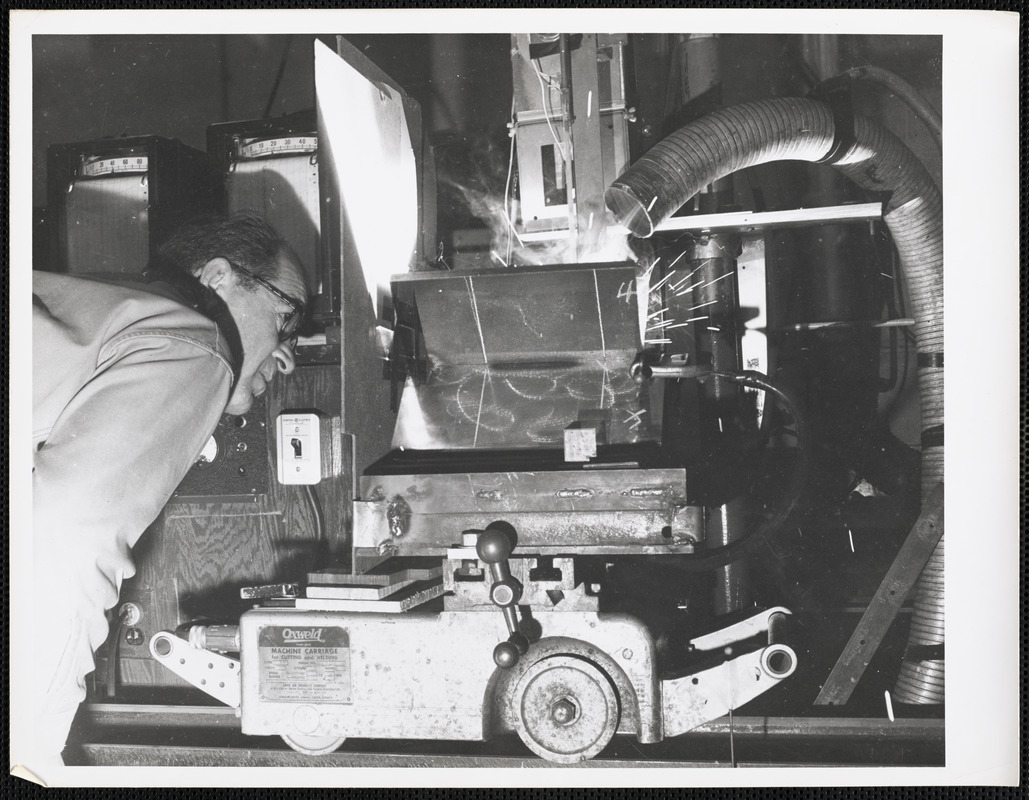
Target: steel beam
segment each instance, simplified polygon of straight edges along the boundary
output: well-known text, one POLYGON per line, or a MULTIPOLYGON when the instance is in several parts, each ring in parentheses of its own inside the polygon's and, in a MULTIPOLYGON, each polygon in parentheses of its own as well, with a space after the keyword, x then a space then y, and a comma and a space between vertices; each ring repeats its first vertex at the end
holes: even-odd
POLYGON ((899 612, 906 597, 915 584, 943 534, 943 485, 939 483, 933 492, 858 624, 815 700, 816 705, 841 705, 847 702, 889 628, 899 612))

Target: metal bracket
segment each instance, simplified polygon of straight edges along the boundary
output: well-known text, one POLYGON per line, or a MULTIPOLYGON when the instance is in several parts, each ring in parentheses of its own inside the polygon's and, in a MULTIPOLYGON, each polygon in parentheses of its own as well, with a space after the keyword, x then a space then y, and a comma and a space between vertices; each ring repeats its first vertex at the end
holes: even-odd
POLYGON ((779 683, 795 671, 797 663, 796 654, 788 645, 774 644, 762 649, 745 654, 714 667, 691 675, 661 682, 662 721, 665 737, 676 736, 718 718, 750 701, 779 683))
POLYGON ((847 702, 910 591, 914 586, 943 535, 943 483, 937 485, 879 587, 815 700, 815 705, 841 705, 847 702))
MULTIPOLYGON (((690 644, 694 651, 704 652, 709 651, 751 638, 760 634, 775 630, 778 617, 791 614, 789 610, 783 607, 774 607, 725 628, 691 639, 690 644)), ((769 635, 769 644, 774 643, 774 635, 769 635)))
POLYGON ((150 643, 150 651, 154 659, 185 680, 226 705, 238 709, 241 704, 240 662, 207 650, 200 650, 165 630, 152 636, 150 643))

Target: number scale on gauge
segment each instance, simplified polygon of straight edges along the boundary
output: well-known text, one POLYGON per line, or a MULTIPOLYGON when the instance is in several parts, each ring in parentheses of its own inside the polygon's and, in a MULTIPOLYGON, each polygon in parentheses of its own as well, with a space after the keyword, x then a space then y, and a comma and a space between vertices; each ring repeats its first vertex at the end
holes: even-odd
POLYGON ((81 176, 86 177, 95 177, 103 175, 123 173, 144 173, 148 171, 148 156, 142 155, 140 156, 122 156, 105 158, 99 157, 94 157, 86 159, 81 168, 81 176))
POLYGON ((275 155, 297 153, 313 153, 317 151, 317 136, 285 137, 269 139, 245 139, 239 150, 239 158, 254 158, 275 155))

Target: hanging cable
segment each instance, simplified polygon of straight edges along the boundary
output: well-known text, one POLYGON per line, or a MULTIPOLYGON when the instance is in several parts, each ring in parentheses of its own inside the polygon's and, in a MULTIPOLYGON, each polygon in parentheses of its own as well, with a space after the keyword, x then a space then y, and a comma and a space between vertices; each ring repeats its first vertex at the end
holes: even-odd
POLYGON ((505 185, 503 211, 505 219, 509 227, 510 232, 507 237, 507 254, 506 263, 511 264, 513 245, 511 234, 518 235, 513 224, 510 213, 510 190, 515 154, 516 133, 517 129, 515 119, 515 99, 512 97, 511 116, 509 124, 509 135, 510 141, 508 170, 505 185))
POLYGON ((292 35, 288 33, 285 47, 273 85, 272 89, 263 114, 265 118, 270 116, 288 60, 292 42, 292 35))
POLYGON ((930 133, 938 148, 942 151, 942 120, 940 114, 909 83, 893 72, 880 67, 866 65, 847 70, 844 74, 852 79, 863 80, 879 84, 895 94, 918 118, 930 133))
POLYGON ((799 458, 783 497, 773 515, 735 541, 719 548, 692 555, 682 555, 668 565, 689 572, 701 572, 723 567, 742 558, 753 550, 756 545, 782 525, 796 506, 806 485, 811 456, 811 444, 806 422, 800 413, 798 407, 784 391, 773 385, 764 374, 754 371, 712 371, 699 373, 697 380, 712 378, 728 380, 746 387, 758 389, 774 396, 793 420, 799 458))
POLYGON ((324 527, 324 520, 320 504, 312 485, 303 485, 303 490, 305 497, 312 512, 315 527, 316 539, 320 541, 324 539, 325 534, 324 527))
POLYGON ((563 163, 567 161, 563 143, 557 135, 555 130, 552 125, 550 119, 551 113, 548 100, 549 94, 548 88, 544 84, 542 72, 535 59, 531 61, 536 74, 540 87, 544 113, 546 122, 549 129, 561 155, 563 163))
POLYGON ((107 642, 107 659, 105 667, 105 689, 107 697, 111 698, 116 697, 120 656, 120 644, 128 623, 128 606, 124 604, 119 610, 117 620, 111 627, 107 642))

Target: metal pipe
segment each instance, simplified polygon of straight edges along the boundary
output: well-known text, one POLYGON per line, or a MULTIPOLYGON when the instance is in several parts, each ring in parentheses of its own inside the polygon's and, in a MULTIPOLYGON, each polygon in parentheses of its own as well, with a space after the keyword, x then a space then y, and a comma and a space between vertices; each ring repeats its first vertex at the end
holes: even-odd
MULTIPOLYGON (((678 298, 685 319, 693 319, 698 366, 706 366, 717 372, 738 372, 741 367, 741 332, 739 328, 737 269, 736 258, 741 254, 741 241, 738 235, 723 232, 695 240, 686 248, 683 269, 693 275, 689 279, 691 290, 678 298)), ((700 423, 713 437, 738 426, 741 414, 742 387, 736 382, 716 378, 700 383, 700 423)), ((718 568, 714 573, 713 612, 719 616, 740 610, 750 604, 745 561, 740 559, 718 568)), ((743 499, 734 499, 707 509, 706 540, 711 547, 724 547, 741 538, 746 528, 746 517, 743 499)))

